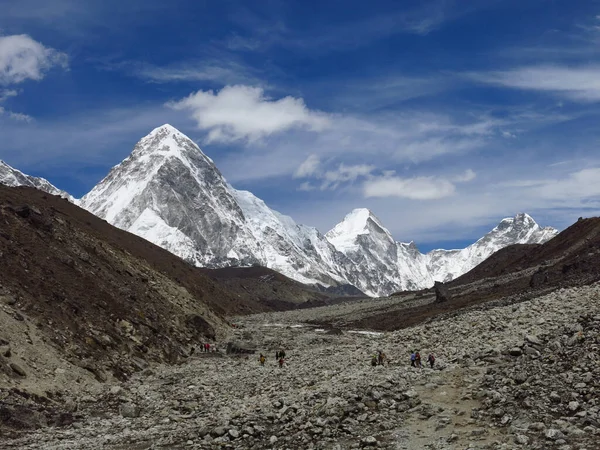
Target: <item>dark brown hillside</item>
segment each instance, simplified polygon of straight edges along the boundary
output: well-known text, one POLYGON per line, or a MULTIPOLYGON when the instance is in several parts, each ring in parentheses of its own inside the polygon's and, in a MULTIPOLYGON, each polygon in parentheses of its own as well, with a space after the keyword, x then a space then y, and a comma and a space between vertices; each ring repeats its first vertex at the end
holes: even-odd
POLYGON ((500 276, 500 275, 515 271, 518 263, 542 244, 515 244, 499 250, 470 271, 447 284, 454 286, 462 284, 467 284, 485 278, 500 276))
MULTIPOLYGON (((226 326, 223 314, 231 311, 242 312, 249 308, 242 300, 236 299, 213 281, 178 258, 142 239, 117 229, 65 200, 28 188, 8 188, 0 185, 0 289, 2 313, 26 324, 30 323, 72 363, 84 367, 100 379, 113 375, 119 378, 144 365, 141 361, 150 360, 174 362, 185 356, 194 342, 214 338, 226 326)), ((11 338, 0 329, 0 338, 11 343, 11 338)), ((4 371, 13 378, 13 371, 4 371)))

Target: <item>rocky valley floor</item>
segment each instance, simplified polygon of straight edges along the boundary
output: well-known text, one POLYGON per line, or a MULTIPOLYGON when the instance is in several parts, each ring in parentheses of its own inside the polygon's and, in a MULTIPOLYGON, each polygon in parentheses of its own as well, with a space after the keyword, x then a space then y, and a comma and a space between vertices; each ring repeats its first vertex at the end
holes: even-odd
MULTIPOLYGON (((352 448, 421 449, 599 449, 600 443, 600 284, 585 287, 565 289, 532 300, 496 307, 482 305, 395 332, 377 333, 349 329, 319 328, 309 323, 323 320, 331 307, 254 315, 233 319, 240 327, 232 331, 231 339, 258 350, 253 356, 196 353, 180 366, 154 365, 123 383, 106 383, 101 389, 72 394, 66 403, 74 422, 64 426, 11 432, 0 437, 0 448, 84 449, 219 448, 343 449, 352 448), (437 357, 435 369, 411 367, 408 362, 410 351, 417 348, 424 357, 432 351, 437 357), (388 355, 389 365, 371 367, 369 358, 380 349, 388 355), (275 350, 286 349, 286 362, 282 369, 276 364, 275 350), (268 358, 263 368, 258 361, 260 351, 268 358)), ((224 349, 225 341, 216 346, 224 349)))

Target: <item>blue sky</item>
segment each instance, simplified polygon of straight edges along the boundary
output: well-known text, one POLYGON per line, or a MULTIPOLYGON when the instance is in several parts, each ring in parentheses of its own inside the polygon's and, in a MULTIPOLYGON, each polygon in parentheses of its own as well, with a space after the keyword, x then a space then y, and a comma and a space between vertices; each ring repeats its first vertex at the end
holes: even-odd
POLYGON ((153 128, 169 122, 194 139, 236 188, 251 190, 273 208, 326 232, 355 207, 369 207, 400 241, 415 240, 421 249, 460 246, 475 240, 504 217, 527 211, 541 224, 564 228, 581 216, 598 215, 600 208, 600 128, 600 1, 377 1, 222 1, 0 0, 0 159, 29 174, 42 176, 78 197, 86 193, 153 128))

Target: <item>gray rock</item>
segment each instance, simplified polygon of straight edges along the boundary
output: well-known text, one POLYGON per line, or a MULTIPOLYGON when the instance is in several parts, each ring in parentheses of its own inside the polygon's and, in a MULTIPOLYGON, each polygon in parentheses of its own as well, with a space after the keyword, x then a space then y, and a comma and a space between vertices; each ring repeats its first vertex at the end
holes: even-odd
POLYGON ((136 418, 140 416, 141 414, 141 409, 140 407, 136 405, 131 403, 126 403, 128 404, 123 404, 120 409, 120 412, 122 417, 131 418, 136 418))
POLYGON ((272 435, 269 440, 270 444, 273 445, 276 443, 277 443, 278 439, 277 436, 273 435, 272 435))
POLYGON ((522 349, 518 347, 514 347, 509 350, 509 354, 513 356, 521 356, 522 354, 522 349))
POLYGON ((571 412, 575 412, 579 409, 580 405, 577 401, 576 401, 569 402, 568 407, 568 408, 571 412))
POLYGON ((240 434, 238 430, 234 429, 230 429, 228 432, 229 436, 234 439, 235 439, 239 438, 240 434))
POLYGON ((438 303, 446 302, 450 300, 451 298, 448 287, 443 283, 436 281, 434 286, 435 290, 436 299, 435 302, 438 303))
POLYGON ((361 440, 362 447, 363 446, 377 446, 377 440, 376 438, 372 436, 368 436, 361 440))
POLYGON ((547 439, 555 441, 562 439, 564 439, 565 436, 560 430, 556 429, 548 429, 544 434, 547 439))
POLYGON ((543 343, 540 338, 534 335, 526 335, 525 339, 528 343, 536 345, 541 346, 543 343))
POLYGON ((14 372, 18 375, 22 377, 26 377, 27 376, 25 371, 22 367, 15 363, 10 363, 9 366, 12 370, 14 372))
POLYGON ((528 444, 529 440, 529 439, 526 435, 518 434, 514 437, 514 439, 515 443, 519 444, 524 445, 528 444))

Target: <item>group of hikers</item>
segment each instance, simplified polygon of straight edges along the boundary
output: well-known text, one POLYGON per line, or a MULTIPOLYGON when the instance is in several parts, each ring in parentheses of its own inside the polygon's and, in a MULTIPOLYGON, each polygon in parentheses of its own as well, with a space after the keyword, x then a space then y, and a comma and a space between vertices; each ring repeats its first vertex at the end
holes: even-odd
POLYGON ((378 351, 377 354, 374 354, 371 359, 371 364, 372 366, 383 365, 386 361, 389 365, 389 361, 387 358, 386 354, 381 351, 378 351))
MULTIPOLYGON (((410 358, 412 367, 416 367, 421 368, 422 366, 420 351, 416 350, 411 353, 410 358)), ((431 353, 430 353, 427 358, 427 362, 429 363, 431 368, 434 368, 435 360, 435 356, 431 353)))
MULTIPOLYGON (((285 362, 285 358, 286 354, 284 350, 277 350, 275 354, 275 359, 279 365, 279 367, 283 367, 283 366, 285 362)), ((266 357, 261 353, 259 359, 261 366, 265 366, 264 365, 266 361, 266 357)))
MULTIPOLYGON (((371 356, 371 366, 376 367, 374 366, 383 365, 387 362, 388 366, 390 362, 385 353, 380 350, 375 354, 371 356)), ((411 366, 421 368, 422 366, 420 351, 416 350, 411 353, 410 358, 411 366)), ((429 363, 431 368, 433 369, 435 364, 435 356, 431 352, 427 358, 427 362, 429 363)))
MULTIPOLYGON (((209 353, 211 350, 211 344, 209 343, 201 343, 199 346, 200 352, 205 352, 209 353)), ((213 350, 214 352, 214 349, 213 350)))

